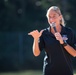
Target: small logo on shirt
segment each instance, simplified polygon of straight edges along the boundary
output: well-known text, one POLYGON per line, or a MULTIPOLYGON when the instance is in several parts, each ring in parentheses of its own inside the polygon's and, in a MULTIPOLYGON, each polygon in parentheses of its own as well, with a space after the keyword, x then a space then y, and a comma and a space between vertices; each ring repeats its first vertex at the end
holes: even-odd
POLYGON ((62 35, 63 40, 66 40, 64 41, 68 40, 68 39, 67 35, 62 35))

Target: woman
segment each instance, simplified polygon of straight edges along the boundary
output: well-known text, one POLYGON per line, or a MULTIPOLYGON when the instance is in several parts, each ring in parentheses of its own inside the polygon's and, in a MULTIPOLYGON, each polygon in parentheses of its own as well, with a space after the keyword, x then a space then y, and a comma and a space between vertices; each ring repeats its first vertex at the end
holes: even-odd
POLYGON ((34 39, 33 48, 33 53, 35 56, 39 56, 42 50, 45 50, 45 55, 43 69, 43 74, 46 75, 73 75, 73 72, 71 59, 72 55, 74 57, 76 57, 76 48, 75 50, 76 43, 76 39, 75 34, 74 34, 72 29, 67 27, 65 27, 64 20, 60 10, 57 6, 53 6, 49 8, 46 15, 48 20, 49 25, 50 25, 49 27, 45 29, 40 31, 40 32, 37 30, 35 30, 29 33, 30 36, 31 34, 34 39))

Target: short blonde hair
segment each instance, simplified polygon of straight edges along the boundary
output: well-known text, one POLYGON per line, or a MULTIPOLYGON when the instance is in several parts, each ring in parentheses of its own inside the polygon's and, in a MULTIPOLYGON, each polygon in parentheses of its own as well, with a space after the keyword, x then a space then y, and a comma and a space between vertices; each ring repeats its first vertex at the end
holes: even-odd
MULTIPOLYGON (((62 15, 60 10, 59 7, 55 6, 50 7, 47 11, 46 16, 48 18, 50 10, 52 10, 59 14, 60 15, 62 15)), ((60 22, 60 25, 61 23, 64 27, 65 26, 65 22, 63 16, 62 17, 62 18, 60 22)))

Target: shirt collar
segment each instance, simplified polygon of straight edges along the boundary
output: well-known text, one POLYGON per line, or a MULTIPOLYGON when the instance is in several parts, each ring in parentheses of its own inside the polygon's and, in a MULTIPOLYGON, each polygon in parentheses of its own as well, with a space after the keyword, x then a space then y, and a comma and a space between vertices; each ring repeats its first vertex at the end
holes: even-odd
MULTIPOLYGON (((65 26, 61 25, 62 28, 60 34, 63 35, 61 34, 66 34, 66 31, 65 26)), ((47 28, 50 33, 51 30, 51 26, 50 26, 47 28)), ((51 32, 51 34, 52 34, 52 33, 51 32)))

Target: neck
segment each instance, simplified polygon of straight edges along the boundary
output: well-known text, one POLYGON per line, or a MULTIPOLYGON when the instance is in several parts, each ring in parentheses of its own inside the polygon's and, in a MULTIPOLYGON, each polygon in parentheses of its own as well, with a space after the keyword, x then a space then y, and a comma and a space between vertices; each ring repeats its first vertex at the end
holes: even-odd
MULTIPOLYGON (((61 31, 61 25, 56 25, 56 31, 60 33, 61 31)), ((53 28, 51 26, 51 31, 54 35, 55 32, 53 28)))

